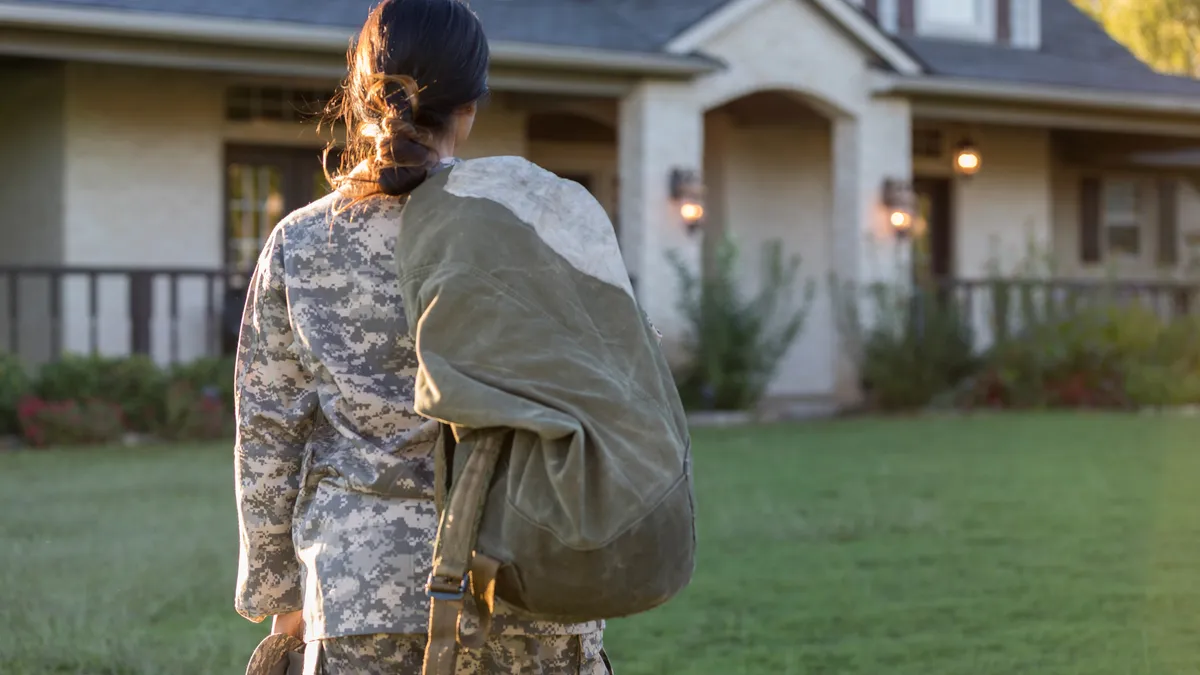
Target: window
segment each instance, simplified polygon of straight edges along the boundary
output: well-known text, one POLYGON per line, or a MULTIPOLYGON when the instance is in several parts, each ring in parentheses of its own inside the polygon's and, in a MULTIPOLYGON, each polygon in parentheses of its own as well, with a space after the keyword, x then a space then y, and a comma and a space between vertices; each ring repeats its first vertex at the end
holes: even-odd
POLYGON ((1082 263, 1095 264, 1107 261, 1134 260, 1147 263, 1152 259, 1163 265, 1175 264, 1178 229, 1176 221, 1176 197, 1170 181, 1117 175, 1105 177, 1084 177, 1080 185, 1080 259, 1082 263))
POLYGON ((996 26, 996 0, 915 0, 917 29, 920 34, 950 39, 994 42, 996 26))
POLYGON ((981 3, 974 0, 922 0, 921 13, 929 23, 948 25, 972 26, 982 21, 981 3))
POLYGON ((1141 206, 1142 202, 1141 187, 1137 181, 1125 179, 1105 181, 1103 185, 1103 204, 1102 213, 1105 236, 1106 252, 1111 257, 1139 257, 1141 253, 1141 206))
POLYGON ((945 151, 944 136, 940 129, 914 128, 912 132, 912 149, 914 157, 929 159, 940 159, 944 157, 945 151))

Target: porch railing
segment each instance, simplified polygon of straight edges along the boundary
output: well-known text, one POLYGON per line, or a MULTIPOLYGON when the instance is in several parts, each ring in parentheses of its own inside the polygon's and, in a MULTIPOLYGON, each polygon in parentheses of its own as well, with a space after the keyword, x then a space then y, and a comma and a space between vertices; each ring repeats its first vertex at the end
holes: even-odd
MULTIPOLYGON (((34 363, 57 359, 67 352, 150 355, 160 362, 173 363, 228 353, 234 348, 245 292, 225 271, 205 268, 25 266, 0 265, 0 351, 13 352, 34 363)), ((940 296, 953 301, 973 328, 980 347, 1021 330, 1032 309, 1036 316, 1069 314, 1075 308, 1097 303, 1139 303, 1167 321, 1200 312, 1200 283, 1096 281, 1052 279, 951 279, 940 285, 940 296)))
POLYGON ((1054 317, 1067 317, 1086 306, 1107 305, 1141 305, 1167 323, 1200 312, 1200 282, 1156 282, 1100 280, 1028 279, 953 279, 943 283, 940 288, 942 296, 950 298, 974 331, 977 345, 983 346, 1020 332, 1031 321, 1054 317))
POLYGON ((66 351, 89 353, 132 353, 152 355, 159 361, 174 363, 199 357, 218 355, 229 349, 230 319, 239 320, 244 294, 231 290, 225 271, 201 268, 135 267, 0 266, 0 350, 15 353, 35 362, 58 359, 66 351))

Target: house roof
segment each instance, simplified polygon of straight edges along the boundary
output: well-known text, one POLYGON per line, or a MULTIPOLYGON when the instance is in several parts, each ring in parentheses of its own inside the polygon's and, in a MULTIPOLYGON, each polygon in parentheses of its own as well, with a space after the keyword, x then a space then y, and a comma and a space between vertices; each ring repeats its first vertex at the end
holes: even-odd
POLYGON ((1200 95, 1200 81, 1156 73, 1108 35, 1102 27, 1067 0, 1041 0, 1041 47, 1036 50, 923 38, 902 37, 896 39, 925 65, 931 74, 956 78, 1169 95, 1200 95))
MULTIPOLYGON (((470 0, 469 4, 477 12, 492 40, 625 51, 658 52, 673 37, 732 0, 470 0)), ((242 3, 226 0, 22 0, 31 5, 107 9, 220 18, 246 19, 352 28, 358 28, 378 0, 260 0, 242 3)))
MULTIPOLYGON (((1103 29, 1068 0, 1041 0, 1042 47, 1035 50, 936 39, 907 37, 892 38, 919 61, 930 76, 1001 83, 1057 86, 1095 90, 1181 96, 1200 95, 1200 81, 1157 74, 1108 36, 1103 29)), ((661 55, 671 40, 735 0, 470 0, 493 41, 661 55)), ((21 4, 43 7, 122 10, 150 14, 232 19, 250 19, 290 24, 355 29, 378 0, 258 0, 241 4, 227 0, 19 0, 21 4)))

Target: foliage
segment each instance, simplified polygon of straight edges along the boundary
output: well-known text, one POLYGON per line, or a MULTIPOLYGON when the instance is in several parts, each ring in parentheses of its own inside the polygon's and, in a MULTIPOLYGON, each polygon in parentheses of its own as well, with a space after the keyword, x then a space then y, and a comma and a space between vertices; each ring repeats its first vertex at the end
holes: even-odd
POLYGON ((104 442, 121 437, 111 427, 172 440, 204 440, 232 435, 233 385, 233 358, 204 358, 165 369, 146 356, 110 357, 71 354, 43 366, 34 380, 28 377, 15 358, 0 354, 0 434, 20 434, 32 445, 67 445, 85 442, 104 442), (79 427, 74 433, 65 427, 75 424, 79 427))
POLYGON ((233 419, 214 388, 208 387, 201 389, 184 380, 176 380, 167 390, 162 415, 155 429, 156 436, 165 440, 210 440, 228 437, 233 433, 233 419))
POLYGON ((160 414, 166 390, 167 380, 161 368, 147 356, 110 357, 69 354, 42 367, 36 389, 37 393, 43 400, 58 401, 94 399, 114 403, 122 409, 130 429, 139 432, 149 432, 160 414))
POLYGON ((969 406, 1012 407, 1090 407, 1113 408, 1176 405, 1200 402, 1200 320, 1188 318, 1167 324, 1143 305, 1105 302, 1062 312, 1039 323, 1026 326, 1020 335, 999 341, 987 355, 983 371, 964 389, 962 403, 969 406))
POLYGON ((227 410, 232 411, 234 403, 234 357, 203 358, 176 366, 169 371, 169 378, 172 383, 186 382, 196 391, 210 397, 215 396, 227 410))
POLYGON ((0 352, 0 436, 17 433, 21 430, 17 411, 19 402, 32 392, 32 381, 22 363, 14 355, 4 352, 0 352))
POLYGON ((869 405, 886 410, 917 408, 927 405, 940 393, 951 387, 975 369, 973 333, 952 300, 930 287, 912 289, 878 283, 867 289, 867 299, 873 311, 868 327, 859 314, 862 301, 853 286, 831 278, 831 286, 844 344, 851 348, 869 405))
POLYGON ((21 401, 18 408, 18 414, 24 440, 34 447, 59 446, 112 443, 123 438, 125 428, 122 410, 118 405, 96 399, 57 401, 47 401, 29 395, 21 401))
POLYGON ((1074 0, 1075 4, 1101 23, 1109 34, 1143 61, 1160 72, 1195 77, 1200 76, 1200 0, 1074 0))
POLYGON ((739 277, 738 248, 728 235, 715 245, 712 257, 702 276, 698 276, 673 252, 668 256, 679 276, 681 287, 680 307, 690 330, 685 344, 689 361, 677 378, 683 402, 690 408, 725 410, 745 410, 754 408, 763 397, 783 358, 801 331, 814 297, 815 287, 811 280, 797 284, 801 260, 799 256, 784 257, 781 243, 777 240, 766 243, 763 250, 762 279, 758 293, 748 300, 744 298, 739 277), (795 295, 798 286, 801 294, 798 304, 795 295))

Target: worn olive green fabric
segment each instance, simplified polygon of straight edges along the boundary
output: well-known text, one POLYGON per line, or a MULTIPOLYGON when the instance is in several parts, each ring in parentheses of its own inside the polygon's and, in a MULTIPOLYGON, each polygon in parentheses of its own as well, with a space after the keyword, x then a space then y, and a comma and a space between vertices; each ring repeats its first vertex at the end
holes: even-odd
POLYGON ((419 359, 413 407, 422 416, 446 422, 459 441, 448 466, 461 470, 472 446, 485 437, 516 430, 501 457, 484 509, 477 550, 502 562, 495 594, 504 602, 535 617, 567 621, 587 621, 639 613, 666 602, 689 582, 693 570, 695 541, 689 439, 684 413, 655 332, 635 300, 612 227, 601 206, 578 184, 563 180, 520 158, 503 157, 466 161, 435 176, 413 194, 404 211, 396 251, 402 296, 419 359))

